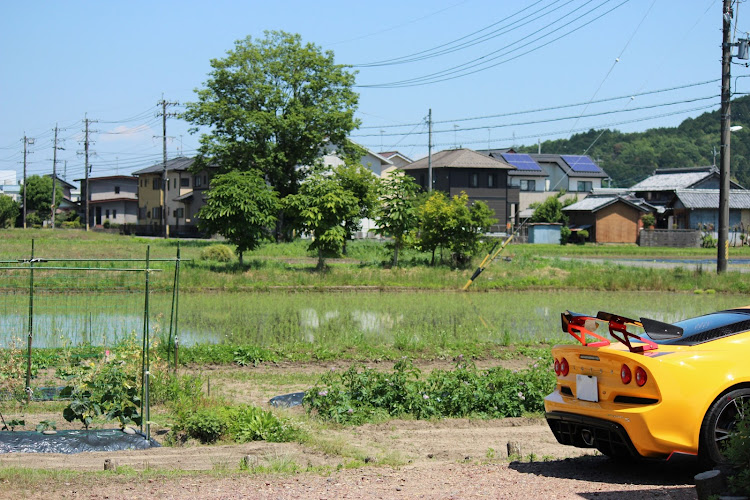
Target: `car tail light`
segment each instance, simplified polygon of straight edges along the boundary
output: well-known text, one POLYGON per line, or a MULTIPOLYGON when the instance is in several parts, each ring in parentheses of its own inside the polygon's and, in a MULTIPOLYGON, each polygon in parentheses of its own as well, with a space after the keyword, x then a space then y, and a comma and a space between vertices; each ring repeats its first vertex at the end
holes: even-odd
POLYGON ((645 370, 641 367, 637 367, 635 371, 635 379, 638 386, 641 387, 646 383, 647 379, 647 375, 645 370))
POLYGON ((560 363, 560 367, 561 375, 563 376, 567 376, 569 372, 569 365, 566 359, 564 358, 563 357, 560 363))
POLYGON ((555 358, 554 365, 554 370, 557 376, 559 376, 561 373, 561 369, 560 362, 556 359, 555 358))
POLYGON ((628 384, 631 382, 632 378, 632 373, 629 367, 625 364, 623 364, 621 368, 621 373, 620 371, 621 379, 623 384, 628 384))

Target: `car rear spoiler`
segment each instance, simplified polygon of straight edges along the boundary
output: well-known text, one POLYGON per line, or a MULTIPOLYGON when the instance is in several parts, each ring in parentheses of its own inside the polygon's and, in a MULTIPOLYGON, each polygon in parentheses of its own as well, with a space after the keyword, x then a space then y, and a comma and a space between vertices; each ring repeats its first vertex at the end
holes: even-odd
POLYGON ((681 337, 684 329, 670 324, 644 318, 637 320, 601 311, 594 317, 568 311, 561 314, 562 330, 572 336, 584 346, 597 347, 611 345, 608 340, 594 332, 600 325, 599 321, 607 321, 609 334, 627 347, 631 352, 638 353, 658 349, 658 345, 651 340, 627 331, 627 325, 632 325, 643 328, 646 333, 654 340, 664 340, 681 337), (589 342, 589 336, 599 340, 593 342, 589 342), (631 341, 638 341, 639 345, 633 345, 631 341))

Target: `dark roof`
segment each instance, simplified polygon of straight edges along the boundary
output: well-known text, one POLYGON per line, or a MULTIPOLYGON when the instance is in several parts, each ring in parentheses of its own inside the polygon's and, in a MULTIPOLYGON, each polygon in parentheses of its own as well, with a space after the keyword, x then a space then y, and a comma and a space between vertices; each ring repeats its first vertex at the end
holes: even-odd
MULTIPOLYGON (((76 189, 76 186, 70 183, 56 175, 53 177, 57 180, 56 181, 61 183, 67 187, 69 189, 76 189)), ((52 179, 53 175, 51 174, 45 174, 46 177, 51 177, 52 179)))
MULTIPOLYGON (((515 167, 503 161, 496 159, 490 157, 469 149, 457 149, 453 150, 445 150, 432 155, 432 168, 471 168, 494 169, 515 170, 515 167)), ((406 166, 400 168, 404 170, 409 170, 424 169, 428 167, 428 156, 406 166)))
MULTIPOLYGON (((676 190, 675 194, 685 208, 694 209, 719 209, 719 190, 711 189, 686 189, 684 190, 676 190)), ((750 191, 746 190, 739 190, 731 189, 729 195, 729 209, 750 209, 750 191)))
MULTIPOLYGON (((195 160, 194 158, 178 157, 167 161, 166 168, 167 166, 167 171, 185 171, 191 168, 195 160)), ((158 173, 163 172, 164 167, 164 163, 161 162, 149 167, 133 172, 134 176, 145 174, 158 173)))
POLYGON ((653 208, 649 205, 644 203, 639 199, 634 199, 629 197, 616 195, 606 195, 602 196, 588 196, 582 200, 566 207, 561 210, 565 211, 596 212, 617 202, 621 202, 643 212, 651 212, 653 208))
POLYGON ((554 165, 561 169, 568 177, 599 178, 608 178, 607 174, 587 156, 583 155, 569 155, 547 154, 529 154, 535 161, 541 165, 554 165), (588 165, 593 165, 593 167, 582 170, 576 165, 581 161, 585 162, 588 165))
MULTIPOLYGON (((89 183, 97 181, 112 180, 117 180, 117 179, 136 182, 137 180, 131 175, 115 175, 113 176, 89 177, 88 179, 89 183)), ((76 182, 80 182, 85 181, 85 177, 84 179, 75 179, 76 182)))

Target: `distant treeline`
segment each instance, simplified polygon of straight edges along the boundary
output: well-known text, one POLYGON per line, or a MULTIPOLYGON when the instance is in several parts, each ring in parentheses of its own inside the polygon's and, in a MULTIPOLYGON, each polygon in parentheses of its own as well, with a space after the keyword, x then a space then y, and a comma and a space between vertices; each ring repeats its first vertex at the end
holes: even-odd
MULTIPOLYGON (((656 128, 636 133, 624 133, 614 130, 594 130, 574 135, 570 138, 542 142, 542 152, 557 154, 581 154, 589 148, 586 154, 598 162, 612 180, 612 187, 629 187, 651 175, 655 169, 704 166, 713 165, 715 152, 715 164, 719 165, 720 135, 720 110, 684 120, 678 127, 666 128, 656 128)), ((750 188, 750 95, 732 101, 732 125, 742 125, 744 130, 731 134, 731 177, 745 188, 750 188)), ((535 145, 517 148, 519 152, 537 153, 535 145)))

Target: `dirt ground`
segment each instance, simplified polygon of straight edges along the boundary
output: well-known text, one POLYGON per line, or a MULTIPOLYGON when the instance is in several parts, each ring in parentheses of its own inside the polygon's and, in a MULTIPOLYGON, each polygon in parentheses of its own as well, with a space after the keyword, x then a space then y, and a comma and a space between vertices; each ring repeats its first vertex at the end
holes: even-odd
MULTIPOLYGON (((513 418, 495 420, 451 419, 432 421, 395 420, 382 424, 328 429, 315 439, 316 445, 258 442, 239 445, 164 447, 141 451, 83 453, 72 455, 46 454, 0 454, 0 498, 110 498, 114 499, 155 498, 227 499, 235 498, 284 499, 365 498, 436 499, 491 498, 578 498, 616 499, 635 494, 642 498, 697 499, 691 478, 700 471, 692 460, 623 465, 589 451, 559 445, 543 419, 513 418), (94 474, 72 475, 75 479, 48 482, 3 479, 3 468, 22 468, 102 472, 106 458, 115 461, 117 466, 147 472, 142 478, 135 474, 94 474), (365 467, 348 468, 352 456, 364 457, 365 467), (521 447, 519 456, 508 457, 508 443, 521 447), (280 469, 289 472, 272 474, 257 471, 280 469), (239 470, 243 460, 250 465, 250 470, 239 470), (173 474, 175 470, 197 472, 190 474, 173 474)), ((213 369, 214 390, 246 402, 268 405, 268 397, 304 389, 296 386, 243 388, 236 376, 240 370, 272 373, 290 367, 272 365, 255 368, 218 368, 213 369)), ((318 364, 294 367, 298 371, 331 369, 318 364)), ((444 366, 440 362, 421 367, 424 371, 444 366)), ((33 421, 57 416, 34 414, 33 421)), ((162 429, 154 428, 156 439, 163 439, 162 429)), ((508 365, 518 365, 524 361, 510 360, 508 365)), ((292 415, 302 409, 288 409, 292 415)))

